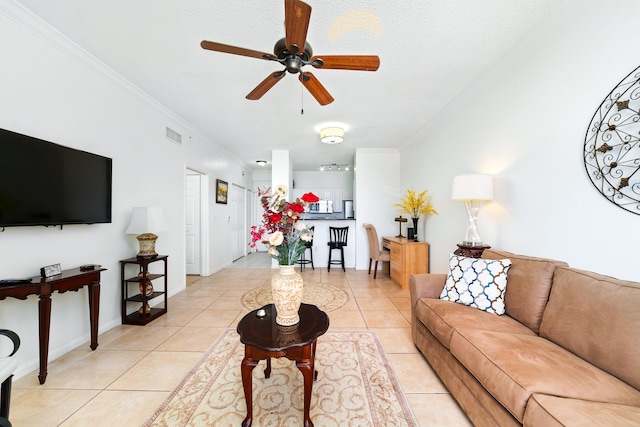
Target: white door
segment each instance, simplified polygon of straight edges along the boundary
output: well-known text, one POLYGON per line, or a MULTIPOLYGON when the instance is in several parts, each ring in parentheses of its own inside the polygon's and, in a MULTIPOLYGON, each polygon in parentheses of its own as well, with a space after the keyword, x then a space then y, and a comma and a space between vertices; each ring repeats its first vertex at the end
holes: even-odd
POLYGON ((245 189, 242 187, 235 184, 232 184, 229 194, 229 202, 231 206, 231 218, 232 240, 232 259, 235 260, 246 255, 246 212, 245 189))
POLYGON ((200 250, 200 218, 201 204, 200 197, 201 175, 193 171, 187 170, 185 182, 185 196, 186 200, 185 207, 185 214, 186 236, 185 235, 186 246, 185 250, 186 254, 186 273, 197 275, 201 273, 200 262, 201 257, 200 250))

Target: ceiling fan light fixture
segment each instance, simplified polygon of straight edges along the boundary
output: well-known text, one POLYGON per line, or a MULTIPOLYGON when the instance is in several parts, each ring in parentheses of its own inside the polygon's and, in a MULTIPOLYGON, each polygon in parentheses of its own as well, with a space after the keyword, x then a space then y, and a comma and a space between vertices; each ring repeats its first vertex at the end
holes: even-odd
POLYGON ((344 141, 344 129, 339 127, 329 127, 321 129, 320 134, 320 139, 322 143, 327 144, 338 144, 344 141))

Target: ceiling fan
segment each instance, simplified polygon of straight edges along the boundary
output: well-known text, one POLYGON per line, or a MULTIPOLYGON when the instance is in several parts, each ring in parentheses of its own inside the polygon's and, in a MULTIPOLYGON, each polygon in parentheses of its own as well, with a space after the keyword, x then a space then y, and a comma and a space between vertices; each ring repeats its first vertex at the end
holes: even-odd
POLYGON ((306 41, 307 32, 312 8, 301 0, 285 0, 285 37, 276 42, 273 54, 242 48, 205 40, 200 43, 203 49, 267 60, 276 61, 285 66, 284 70, 272 73, 249 93, 246 98, 250 100, 258 100, 289 72, 293 74, 299 73, 299 79, 304 86, 321 105, 328 105, 335 100, 313 74, 302 70, 302 66, 309 65, 319 69, 330 69, 376 71, 380 63, 379 57, 371 55, 341 55, 313 56, 312 48, 306 41))

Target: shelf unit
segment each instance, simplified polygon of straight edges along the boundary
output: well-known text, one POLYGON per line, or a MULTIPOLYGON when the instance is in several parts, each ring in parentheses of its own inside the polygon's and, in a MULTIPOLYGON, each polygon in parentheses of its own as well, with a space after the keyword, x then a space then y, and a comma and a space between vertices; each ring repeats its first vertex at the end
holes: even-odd
POLYGON ((150 257, 137 257, 120 260, 121 270, 121 312, 123 324, 145 325, 167 312, 167 276, 168 272, 167 263, 168 255, 159 255, 150 257), (146 277, 154 284, 154 292, 149 295, 139 290, 141 282, 146 277), (149 273, 149 264, 162 260, 164 264, 164 274, 149 273), (135 276, 126 278, 127 265, 134 265, 139 266, 135 276), (163 298, 163 303, 160 307, 151 305, 150 302, 161 297, 163 298), (129 314, 127 311, 131 305, 135 305, 135 310, 129 314), (147 306, 151 306, 149 311, 142 309, 147 306), (163 287, 157 288, 159 280, 163 287))

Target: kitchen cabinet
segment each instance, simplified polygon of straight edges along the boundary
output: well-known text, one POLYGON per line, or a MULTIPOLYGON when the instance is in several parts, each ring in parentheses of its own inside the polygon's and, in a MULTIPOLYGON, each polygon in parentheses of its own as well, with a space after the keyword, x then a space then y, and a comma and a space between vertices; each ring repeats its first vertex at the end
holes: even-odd
POLYGON ((342 212, 343 191, 342 189, 333 189, 332 191, 333 209, 334 212, 342 212))

